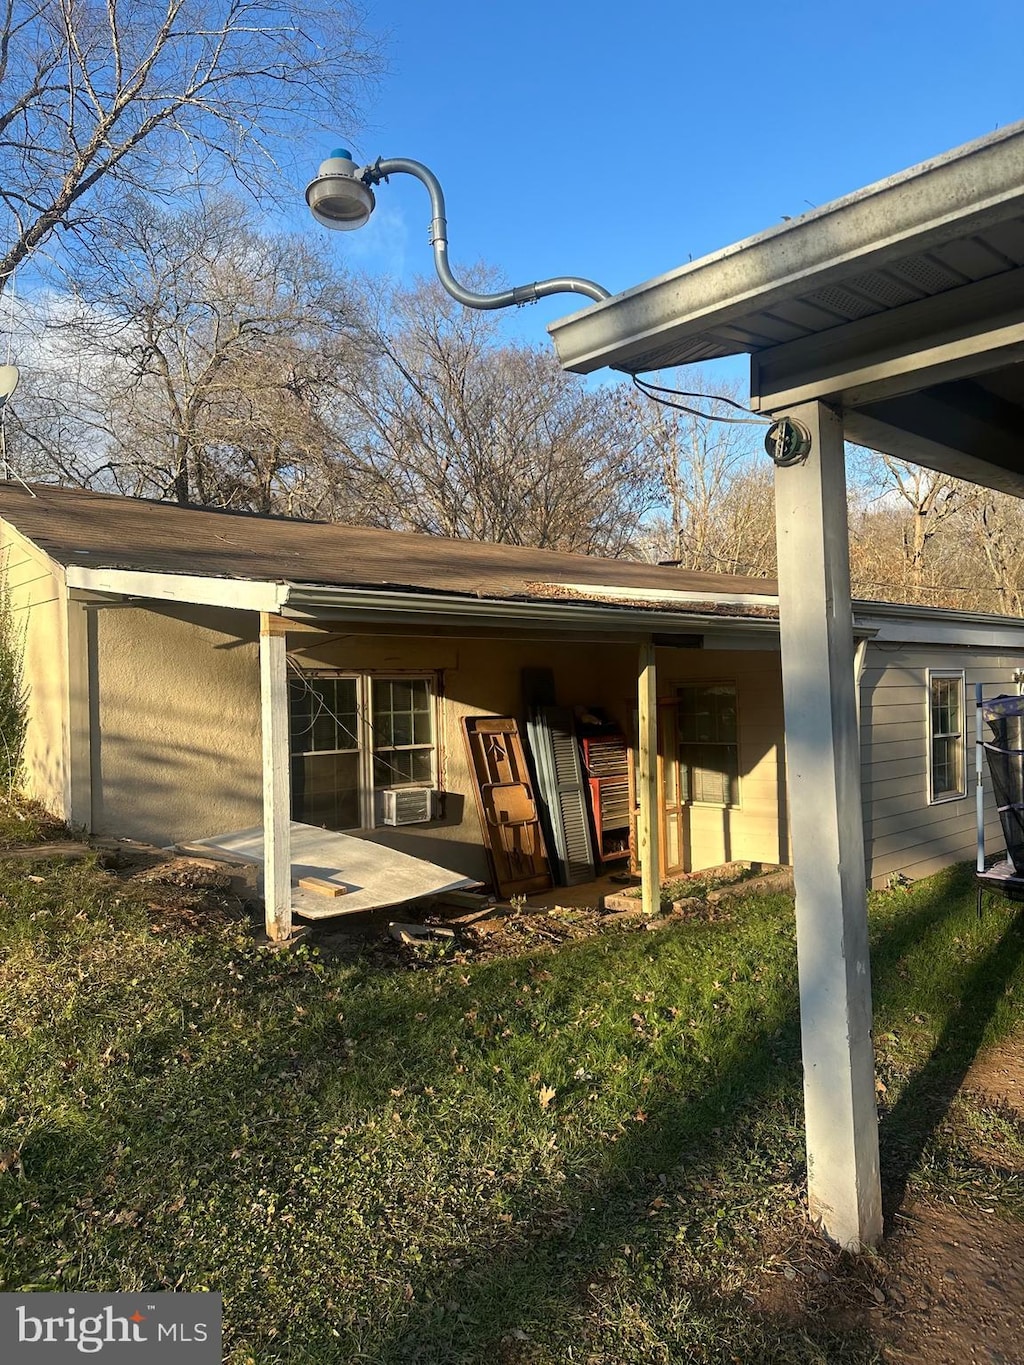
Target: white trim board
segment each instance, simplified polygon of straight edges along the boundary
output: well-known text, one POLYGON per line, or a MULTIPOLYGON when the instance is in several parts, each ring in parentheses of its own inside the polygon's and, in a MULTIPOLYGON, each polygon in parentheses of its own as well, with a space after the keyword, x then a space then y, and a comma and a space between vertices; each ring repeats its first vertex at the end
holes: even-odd
POLYGON ((64 571, 68 589, 162 601, 250 610, 276 614, 288 597, 289 585, 233 578, 222 578, 105 568, 92 569, 70 564, 64 571))

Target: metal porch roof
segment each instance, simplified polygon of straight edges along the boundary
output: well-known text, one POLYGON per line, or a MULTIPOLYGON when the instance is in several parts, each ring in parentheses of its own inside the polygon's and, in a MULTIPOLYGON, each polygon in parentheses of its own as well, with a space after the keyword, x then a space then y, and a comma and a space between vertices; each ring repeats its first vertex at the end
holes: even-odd
POLYGON ((549 329, 563 367, 584 373, 605 365, 635 373, 744 352, 751 354, 751 403, 766 414, 820 400, 842 410, 847 439, 967 480, 1024 496, 1024 120, 551 324, 549 329))
POLYGON ((995 276, 1010 274, 1024 265, 1024 120, 979 139, 551 323, 549 329, 563 367, 583 373, 607 366, 635 373, 743 353, 751 353, 812 336, 995 276))

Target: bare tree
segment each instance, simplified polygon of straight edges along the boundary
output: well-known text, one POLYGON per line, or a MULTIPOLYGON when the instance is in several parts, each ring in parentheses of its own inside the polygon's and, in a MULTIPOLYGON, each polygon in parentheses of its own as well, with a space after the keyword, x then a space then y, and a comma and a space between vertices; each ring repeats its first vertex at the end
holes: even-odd
POLYGON ((722 398, 736 399, 735 390, 708 381, 698 370, 677 371, 671 386, 699 396, 679 400, 694 409, 689 413, 634 392, 629 398, 643 433, 645 456, 658 476, 660 509, 649 525, 645 548, 648 557, 692 570, 762 575, 774 571, 774 530, 770 472, 759 444, 757 427, 719 420, 738 415, 722 398))
POLYGON ((902 560, 905 600, 922 601, 927 595, 927 569, 930 543, 943 527, 962 510, 970 495, 970 486, 947 475, 898 460, 890 455, 883 454, 878 457, 876 468, 883 493, 896 494, 909 512, 909 518, 903 523, 902 542, 902 560))
POLYGON ((373 333, 374 364, 362 356, 347 397, 347 469, 358 468, 365 518, 381 525, 455 537, 613 555, 627 554, 637 541, 639 526, 654 496, 641 453, 642 438, 633 413, 613 389, 594 388, 563 372, 547 351, 500 343, 494 316, 461 308, 432 283, 382 300, 373 333))
POLYGON ((994 609, 1002 613, 1017 616, 1024 614, 1024 502, 1019 498, 979 487, 967 506, 967 534, 963 539, 954 570, 962 579, 977 582, 977 548, 981 550, 990 575, 994 609))
POLYGON ((18 267, 49 240, 59 226, 87 238, 125 189, 160 191, 200 177, 208 184, 229 172, 252 186, 268 186, 309 108, 318 126, 350 126, 362 87, 379 65, 375 47, 363 34, 357 9, 344 0, 134 0, 0 0, 0 200, 7 212, 0 263, 0 292, 18 267))
POLYGON ((350 287, 311 238, 260 233, 239 201, 223 199, 173 215, 138 196, 121 205, 112 237, 74 277, 73 307, 65 302, 50 323, 52 362, 44 374, 33 366, 15 412, 23 448, 36 447, 35 468, 48 459, 50 472, 65 481, 112 486, 127 493, 265 511, 302 509, 311 466, 327 462, 334 442, 330 413, 338 401, 342 351, 355 342, 350 287))

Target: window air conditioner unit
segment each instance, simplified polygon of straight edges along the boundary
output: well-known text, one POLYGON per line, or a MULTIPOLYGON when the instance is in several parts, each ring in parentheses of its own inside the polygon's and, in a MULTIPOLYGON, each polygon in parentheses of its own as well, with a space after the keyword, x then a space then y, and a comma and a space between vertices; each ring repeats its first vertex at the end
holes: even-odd
POLYGON ((382 792, 383 804, 383 825, 388 826, 397 826, 427 822, 433 817, 434 789, 426 788, 384 788, 382 792))

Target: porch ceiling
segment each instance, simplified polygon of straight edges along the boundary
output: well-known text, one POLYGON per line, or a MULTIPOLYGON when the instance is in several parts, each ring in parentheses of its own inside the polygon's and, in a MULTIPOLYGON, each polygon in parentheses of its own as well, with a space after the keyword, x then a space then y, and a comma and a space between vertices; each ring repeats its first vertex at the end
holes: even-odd
POLYGON ((1024 122, 1020 122, 556 322, 549 329, 563 367, 584 373, 605 366, 636 373, 739 353, 750 353, 752 406, 769 413, 817 399, 843 408, 847 438, 989 486, 1024 494, 1024 122))

